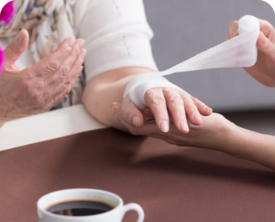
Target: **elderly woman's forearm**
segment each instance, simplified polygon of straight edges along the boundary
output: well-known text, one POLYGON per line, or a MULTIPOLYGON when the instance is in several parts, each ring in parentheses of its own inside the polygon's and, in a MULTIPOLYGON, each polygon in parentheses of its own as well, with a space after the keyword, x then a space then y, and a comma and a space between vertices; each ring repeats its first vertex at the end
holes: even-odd
POLYGON ((104 124, 108 126, 117 128, 122 130, 126 130, 117 119, 112 111, 111 106, 112 102, 117 102, 121 103, 123 96, 124 91, 126 86, 131 79, 137 75, 152 72, 152 69, 142 68, 132 68, 123 68, 107 72, 95 77, 89 81, 85 89, 83 97, 83 102, 87 110, 97 119, 104 124))

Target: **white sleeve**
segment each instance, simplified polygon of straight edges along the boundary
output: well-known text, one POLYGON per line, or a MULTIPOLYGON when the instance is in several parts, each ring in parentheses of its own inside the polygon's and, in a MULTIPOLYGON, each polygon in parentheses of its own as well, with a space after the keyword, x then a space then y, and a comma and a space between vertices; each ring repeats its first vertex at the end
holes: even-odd
POLYGON ((76 24, 77 28, 77 35, 86 40, 86 44, 85 48, 88 50, 85 60, 86 81, 88 81, 95 76, 104 72, 123 67, 146 67, 158 71, 152 55, 150 41, 153 36, 153 34, 147 22, 142 0, 89 0, 87 2, 85 12, 81 5, 80 5, 82 1, 77 1, 78 5, 76 7, 79 11, 83 11, 83 16, 78 16, 82 19, 76 24))

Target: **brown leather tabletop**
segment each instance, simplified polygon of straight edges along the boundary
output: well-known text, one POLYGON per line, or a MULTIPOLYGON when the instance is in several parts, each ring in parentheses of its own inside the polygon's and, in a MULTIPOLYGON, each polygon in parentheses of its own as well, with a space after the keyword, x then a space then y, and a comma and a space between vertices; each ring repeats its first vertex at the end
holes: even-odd
MULTIPOLYGON (((84 133, 0 152, 0 222, 37 222, 36 207, 37 200, 43 195, 53 191, 71 188, 92 188, 105 190, 113 192, 121 196, 125 203, 136 202, 144 208, 146 222, 268 222, 275 222, 275 172, 251 162, 235 159, 222 153, 200 149, 176 147, 155 139, 148 139, 141 137, 135 137, 110 129, 105 129, 84 133)), ((128 212, 124 220, 126 222, 135 222, 137 217, 134 212, 128 212)))

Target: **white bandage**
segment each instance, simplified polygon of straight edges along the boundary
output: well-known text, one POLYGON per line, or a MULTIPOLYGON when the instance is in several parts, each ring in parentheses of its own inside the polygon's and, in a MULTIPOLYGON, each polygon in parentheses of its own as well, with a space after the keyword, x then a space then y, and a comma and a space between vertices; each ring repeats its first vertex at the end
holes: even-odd
POLYGON ((165 78, 163 77, 156 77, 158 78, 150 79, 149 79, 136 87, 133 90, 129 95, 130 98, 136 105, 140 110, 144 110, 147 106, 144 99, 145 93, 146 93, 148 89, 157 88, 155 87, 175 88, 189 95, 188 93, 183 90, 179 87, 170 82, 165 78))
POLYGON ((144 95, 148 89, 159 87, 168 87, 179 88, 171 83, 167 85, 167 80, 164 79, 160 80, 160 77, 180 72, 184 72, 208 69, 240 67, 251 67, 256 63, 258 54, 256 43, 260 32, 260 25, 258 19, 252 16, 243 16, 239 22, 239 36, 233 38, 196 56, 181 63, 165 71, 154 73, 140 75, 131 80, 128 84, 124 92, 124 97, 129 94, 129 96, 133 103, 142 111, 147 106, 144 99, 144 95))

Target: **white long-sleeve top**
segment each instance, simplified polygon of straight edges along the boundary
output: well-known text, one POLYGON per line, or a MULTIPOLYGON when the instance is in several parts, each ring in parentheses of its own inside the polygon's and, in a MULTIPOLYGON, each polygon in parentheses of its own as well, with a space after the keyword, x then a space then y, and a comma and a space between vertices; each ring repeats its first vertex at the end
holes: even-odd
MULTIPOLYGON (((157 70, 151 51, 150 40, 154 36, 146 20, 144 8, 142 0, 77 0, 74 7, 75 31, 75 36, 86 40, 86 44, 87 54, 85 60, 85 64, 86 82, 97 75, 115 69, 125 67, 145 67, 157 70)), ((34 63, 29 47, 16 63, 19 68, 22 69, 34 64, 34 63)), ((0 44, 5 48, 12 39, 0 39, 0 44)))
POLYGON ((81 13, 83 6, 81 2, 82 0, 78 0, 75 10, 76 27, 80 27, 76 31, 77 35, 86 40, 86 49, 88 50, 85 62, 85 67, 88 81, 94 76, 107 71, 123 67, 145 67, 157 70, 152 54, 150 41, 153 36, 153 34, 146 20, 144 8, 142 0, 87 0, 87 7, 82 19, 81 13))

